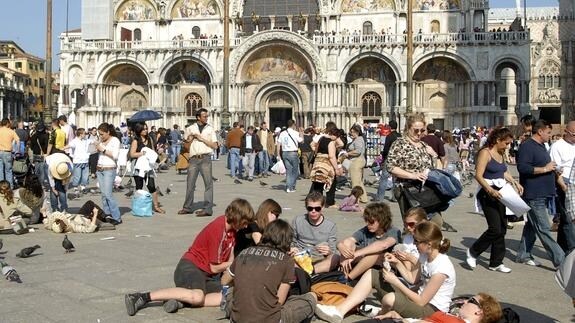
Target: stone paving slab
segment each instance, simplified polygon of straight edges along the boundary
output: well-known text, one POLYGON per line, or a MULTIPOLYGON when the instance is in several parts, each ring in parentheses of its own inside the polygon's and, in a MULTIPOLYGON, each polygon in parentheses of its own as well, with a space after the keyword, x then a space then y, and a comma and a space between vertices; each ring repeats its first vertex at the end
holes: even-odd
MULTIPOLYGON (((124 213, 124 223, 114 231, 105 231, 92 234, 69 234, 78 251, 65 255, 61 243, 63 236, 41 229, 22 236, 0 235, 4 242, 2 257, 19 271, 23 281, 22 285, 0 280, 0 322, 225 322, 218 308, 184 309, 175 314, 166 314, 161 307, 152 307, 141 310, 135 317, 128 317, 125 310, 123 294, 135 291, 144 291, 173 286, 173 271, 179 259, 192 242, 196 234, 214 218, 197 218, 193 215, 176 215, 183 203, 186 176, 172 170, 159 174, 158 183, 163 192, 169 186, 172 192, 160 199, 168 214, 145 218, 133 217, 129 212, 130 200, 121 193, 115 193, 124 213), (19 249, 35 244, 41 245, 37 256, 25 259, 14 258, 19 249), (114 236, 114 241, 100 239, 114 236), (150 235, 150 237, 135 237, 138 235, 150 235)), ((457 273, 456 295, 471 294, 482 291, 492 294, 506 305, 514 308, 521 316, 523 322, 575 322, 574 311, 570 300, 559 288, 554 280, 552 265, 538 241, 533 254, 544 266, 537 268, 513 263, 521 235, 522 226, 518 225, 507 233, 507 253, 505 262, 513 271, 510 275, 488 271, 488 252, 478 259, 478 266, 473 272, 464 267, 465 251, 487 227, 484 218, 474 213, 473 200, 466 196, 475 189, 468 186, 465 192, 445 214, 445 219, 460 231, 454 233, 446 232, 445 237, 451 240, 450 255, 457 273)), ((261 180, 269 185, 262 186, 259 179, 235 185, 227 173, 224 161, 215 161, 213 175, 219 179, 215 184, 215 214, 222 214, 228 203, 237 196, 248 199, 255 209, 265 198, 274 198, 285 208, 281 217, 289 221, 295 216, 304 213, 303 199, 310 186, 309 181, 298 181, 296 193, 284 193, 282 178, 277 175, 261 180)), ((338 238, 349 236, 364 224, 359 213, 346 213, 328 208, 324 214, 338 224, 338 238)), ((88 195, 70 202, 72 210, 91 198, 100 204, 100 195, 88 195)), ((401 219, 396 204, 392 204, 395 225, 401 226, 401 219)), ((203 183, 199 178, 196 199, 203 197, 203 183)), ((350 193, 347 189, 336 194, 340 200, 350 193)), ((350 316, 344 322, 353 322, 361 318, 357 316, 350 316)), ((366 169, 366 177, 370 182, 375 179, 366 169)), ((376 187, 367 186, 370 195, 375 193, 376 187)))

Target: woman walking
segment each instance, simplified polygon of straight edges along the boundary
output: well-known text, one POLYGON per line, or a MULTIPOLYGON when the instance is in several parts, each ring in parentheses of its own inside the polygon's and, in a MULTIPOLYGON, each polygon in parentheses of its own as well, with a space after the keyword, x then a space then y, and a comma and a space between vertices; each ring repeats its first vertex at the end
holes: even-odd
MULTIPOLYGON (((146 151, 155 151, 154 149, 153 140, 148 135, 148 128, 146 124, 139 123, 134 125, 133 129, 134 133, 134 138, 131 143, 130 152, 130 156, 136 165, 135 161, 142 157, 145 157, 146 151)), ((151 168, 147 171, 141 173, 139 169, 135 168, 135 171, 133 175, 136 186, 136 190, 142 190, 145 182, 149 192, 152 194, 153 202, 153 210, 158 213, 165 214, 164 210, 160 208, 158 194, 155 182, 155 172, 153 168, 151 168)), ((147 160, 143 162, 150 164, 147 160)))
POLYGON ((99 153, 96 173, 102 197, 102 203, 105 213, 112 215, 108 222, 114 225, 118 225, 122 223, 121 215, 117 202, 113 196, 113 189, 117 171, 117 161, 119 154, 120 146, 120 142, 116 135, 115 130, 113 125, 106 123, 99 124, 98 130, 100 141, 96 143, 96 148, 99 153))
POLYGON ((352 161, 349 170, 351 181, 351 186, 353 187, 360 186, 363 190, 363 194, 359 198, 359 202, 363 203, 367 203, 368 199, 363 182, 363 170, 366 164, 364 153, 365 153, 365 141, 362 132, 361 125, 355 124, 350 130, 352 141, 347 148, 347 153, 346 157, 352 161))
POLYGON ((475 177, 481 188, 477 194, 477 198, 480 204, 488 224, 488 228, 471 247, 467 251, 467 257, 466 262, 472 270, 476 267, 476 258, 491 245, 491 250, 489 268, 490 270, 505 273, 511 272, 511 269, 507 267, 503 264, 503 259, 506 251, 505 244, 505 237, 507 225, 506 210, 505 206, 500 202, 501 196, 499 190, 508 182, 514 186, 520 195, 523 193, 523 187, 517 182, 516 182, 508 171, 507 166, 504 160, 504 154, 506 149, 513 140, 513 136, 509 129, 505 128, 494 129, 490 134, 485 145, 479 152, 476 165, 476 173, 475 177))

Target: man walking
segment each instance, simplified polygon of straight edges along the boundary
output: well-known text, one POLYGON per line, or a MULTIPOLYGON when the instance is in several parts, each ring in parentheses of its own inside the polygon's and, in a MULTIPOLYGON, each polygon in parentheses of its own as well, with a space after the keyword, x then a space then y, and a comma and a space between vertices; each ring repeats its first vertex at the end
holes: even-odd
POLYGON ((181 149, 182 136, 178 125, 174 123, 173 128, 173 129, 170 133, 170 139, 171 153, 172 151, 171 158, 171 163, 174 164, 176 163, 177 157, 180 153, 181 149))
POLYGON ((215 130, 207 123, 208 117, 208 111, 202 107, 196 113, 197 122, 186 128, 185 135, 186 141, 191 142, 190 146, 186 196, 183 207, 177 214, 190 214, 193 212, 194 196, 198 174, 201 174, 205 186, 204 201, 204 208, 196 211, 196 217, 212 216, 213 210, 213 184, 211 155, 213 150, 217 147, 217 140, 215 130))
POLYGON ((247 170, 248 181, 253 181, 254 174, 255 168, 255 161, 257 153, 262 150, 262 146, 260 143, 258 136, 254 134, 254 126, 249 126, 246 133, 241 138, 240 154, 242 157, 243 168, 247 170))
POLYGON ((270 166, 270 152, 274 152, 275 143, 273 133, 269 129, 266 122, 262 122, 260 125, 260 129, 257 133, 262 149, 258 154, 260 175, 263 177, 268 177, 270 173, 268 173, 270 166))
POLYGON ((559 224, 557 232, 557 242, 567 255, 570 251, 575 248, 575 227, 571 220, 571 218, 567 216, 565 204, 566 193, 568 186, 575 184, 570 182, 569 178, 575 157, 575 120, 567 123, 563 138, 557 141, 552 145, 550 150, 551 160, 555 162, 560 172, 557 177, 557 186, 556 190, 557 194, 555 201, 557 211, 559 215, 559 224))
POLYGON ((544 145, 551 138, 551 124, 544 120, 538 120, 532 124, 532 136, 520 145, 517 163, 517 168, 520 175, 520 183, 524 189, 523 198, 531 208, 527 215, 527 221, 524 227, 516 261, 532 266, 537 266, 541 264, 534 260, 531 253, 537 236, 538 236, 555 267, 559 266, 563 260, 565 255, 562 249, 553 239, 551 235, 547 205, 548 200, 555 195, 555 171, 556 163, 552 161, 544 145))
POLYGON ((239 122, 233 122, 233 129, 228 133, 227 138, 226 145, 228 149, 229 153, 228 159, 229 163, 230 173, 232 179, 236 179, 241 178, 241 169, 238 169, 239 165, 241 161, 240 153, 241 139, 243 135, 243 131, 241 130, 241 126, 239 122))
POLYGON ((288 193, 295 192, 296 182, 299 175, 299 166, 298 147, 299 143, 303 141, 302 135, 295 130, 295 120, 288 120, 287 125, 287 129, 283 131, 279 134, 276 146, 277 146, 277 152, 278 160, 283 160, 286 171, 286 192, 288 193))

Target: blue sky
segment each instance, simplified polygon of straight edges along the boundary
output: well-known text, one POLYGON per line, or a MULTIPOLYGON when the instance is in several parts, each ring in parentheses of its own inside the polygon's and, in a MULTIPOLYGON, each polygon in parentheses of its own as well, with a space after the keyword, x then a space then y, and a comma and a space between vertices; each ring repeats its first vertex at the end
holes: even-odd
MULTIPOLYGON (((0 40, 13 40, 19 44, 24 50, 34 55, 41 57, 45 57, 45 40, 46 14, 46 0, 2 0, 2 11, 4 14, 0 22, 0 40)), ((53 58, 54 62, 53 67, 56 72, 58 64, 59 41, 58 37, 66 28, 66 0, 53 0, 53 48, 54 54, 53 58)), ((68 21, 69 29, 79 28, 81 23, 81 0, 68 0, 69 6, 69 17, 68 21)), ((527 6, 558 6, 558 0, 527 0, 527 6)), ((515 6, 515 0, 490 0, 491 7, 511 7, 515 6)))

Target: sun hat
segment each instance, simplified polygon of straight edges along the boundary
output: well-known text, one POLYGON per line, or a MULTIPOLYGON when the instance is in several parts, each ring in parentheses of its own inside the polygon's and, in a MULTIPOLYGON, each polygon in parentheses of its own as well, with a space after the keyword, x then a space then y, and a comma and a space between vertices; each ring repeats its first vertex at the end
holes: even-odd
POLYGON ((50 161, 49 162, 50 166, 49 167, 50 174, 56 179, 60 180, 64 180, 70 177, 72 174, 73 165, 72 162, 68 156, 62 153, 56 153, 49 156, 50 161))

